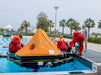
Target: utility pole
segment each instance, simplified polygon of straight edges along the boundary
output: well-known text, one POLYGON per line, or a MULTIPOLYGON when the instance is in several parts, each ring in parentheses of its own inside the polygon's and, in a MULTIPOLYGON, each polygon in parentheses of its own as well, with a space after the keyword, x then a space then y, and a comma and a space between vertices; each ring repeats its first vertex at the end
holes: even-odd
POLYGON ((55 11, 55 33, 56 35, 56 31, 57 21, 57 9, 60 7, 56 6, 54 7, 55 11))

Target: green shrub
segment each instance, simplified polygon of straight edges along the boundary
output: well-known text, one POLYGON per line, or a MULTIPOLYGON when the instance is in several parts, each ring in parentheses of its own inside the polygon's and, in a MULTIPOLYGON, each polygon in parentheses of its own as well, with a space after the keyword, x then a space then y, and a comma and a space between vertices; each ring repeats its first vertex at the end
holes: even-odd
POLYGON ((21 35, 26 36, 33 36, 35 34, 33 33, 24 33, 21 35))
POLYGON ((46 34, 50 37, 60 37, 60 35, 54 34, 46 34))
MULTIPOLYGON (((46 34, 50 37, 60 37, 60 35, 54 34, 46 34)), ((68 38, 73 39, 73 36, 71 35, 63 35, 64 38, 68 38)))
POLYGON ((97 38, 89 37, 88 40, 88 42, 96 43, 101 44, 101 38, 97 38))
POLYGON ((73 36, 71 35, 63 35, 64 39, 65 38, 73 39, 73 36))
POLYGON ((12 35, 18 35, 29 36, 33 36, 35 34, 33 33, 15 33, 12 35))
MULTIPOLYGON (((88 37, 88 42, 96 43, 101 44, 101 38, 88 37)), ((20 34, 24 36, 33 36, 35 34, 33 33, 15 33, 12 35, 20 35, 20 34)), ((54 34, 46 34, 50 37, 60 37, 60 35, 54 34)), ((71 35, 63 35, 64 39, 65 38, 73 39, 73 36, 71 35)))

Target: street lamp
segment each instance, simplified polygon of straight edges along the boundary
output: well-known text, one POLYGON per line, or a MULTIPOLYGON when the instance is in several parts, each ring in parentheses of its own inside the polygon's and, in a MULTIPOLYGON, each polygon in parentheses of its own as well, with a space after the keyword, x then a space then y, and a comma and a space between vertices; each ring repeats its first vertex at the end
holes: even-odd
POLYGON ((56 25, 57 21, 57 9, 60 7, 56 6, 53 8, 56 10, 55 13, 55 35, 56 33, 56 27, 57 23, 56 25))

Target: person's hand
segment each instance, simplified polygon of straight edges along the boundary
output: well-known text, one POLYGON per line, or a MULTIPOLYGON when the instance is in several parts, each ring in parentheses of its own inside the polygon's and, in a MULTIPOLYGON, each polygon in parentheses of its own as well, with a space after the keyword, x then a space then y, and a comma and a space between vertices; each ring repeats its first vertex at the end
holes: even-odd
POLYGON ((21 47, 24 47, 24 44, 21 44, 21 47))

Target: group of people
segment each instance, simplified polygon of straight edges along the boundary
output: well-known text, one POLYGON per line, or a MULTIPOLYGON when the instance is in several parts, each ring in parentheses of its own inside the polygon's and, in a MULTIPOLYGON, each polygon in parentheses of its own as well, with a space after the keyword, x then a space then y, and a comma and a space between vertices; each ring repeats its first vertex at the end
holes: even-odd
MULTIPOLYGON (((78 55, 82 56, 83 46, 84 40, 85 42, 85 52, 87 49, 87 30, 83 24, 82 27, 82 32, 78 31, 73 32, 73 40, 69 42, 69 44, 64 40, 62 34, 58 40, 54 40, 57 42, 57 46, 61 51, 65 51, 70 52, 72 48, 72 46, 75 46, 75 43, 78 42, 80 47, 80 51, 78 55)), ((23 44, 19 44, 21 43, 22 35, 17 35, 19 36, 14 36, 12 40, 9 45, 9 51, 12 53, 14 53, 21 49, 24 45, 23 44)))
POLYGON ((68 44, 63 38, 62 40, 63 35, 62 37, 61 35, 59 40, 57 40, 57 46, 61 51, 65 51, 70 52, 72 48, 72 46, 75 46, 75 44, 77 41, 80 47, 80 51, 78 55, 82 56, 83 46, 84 41, 85 43, 85 53, 87 49, 87 28, 86 30, 85 25, 82 25, 82 32, 80 31, 74 31, 73 34, 73 40, 69 42, 69 46, 68 44))

